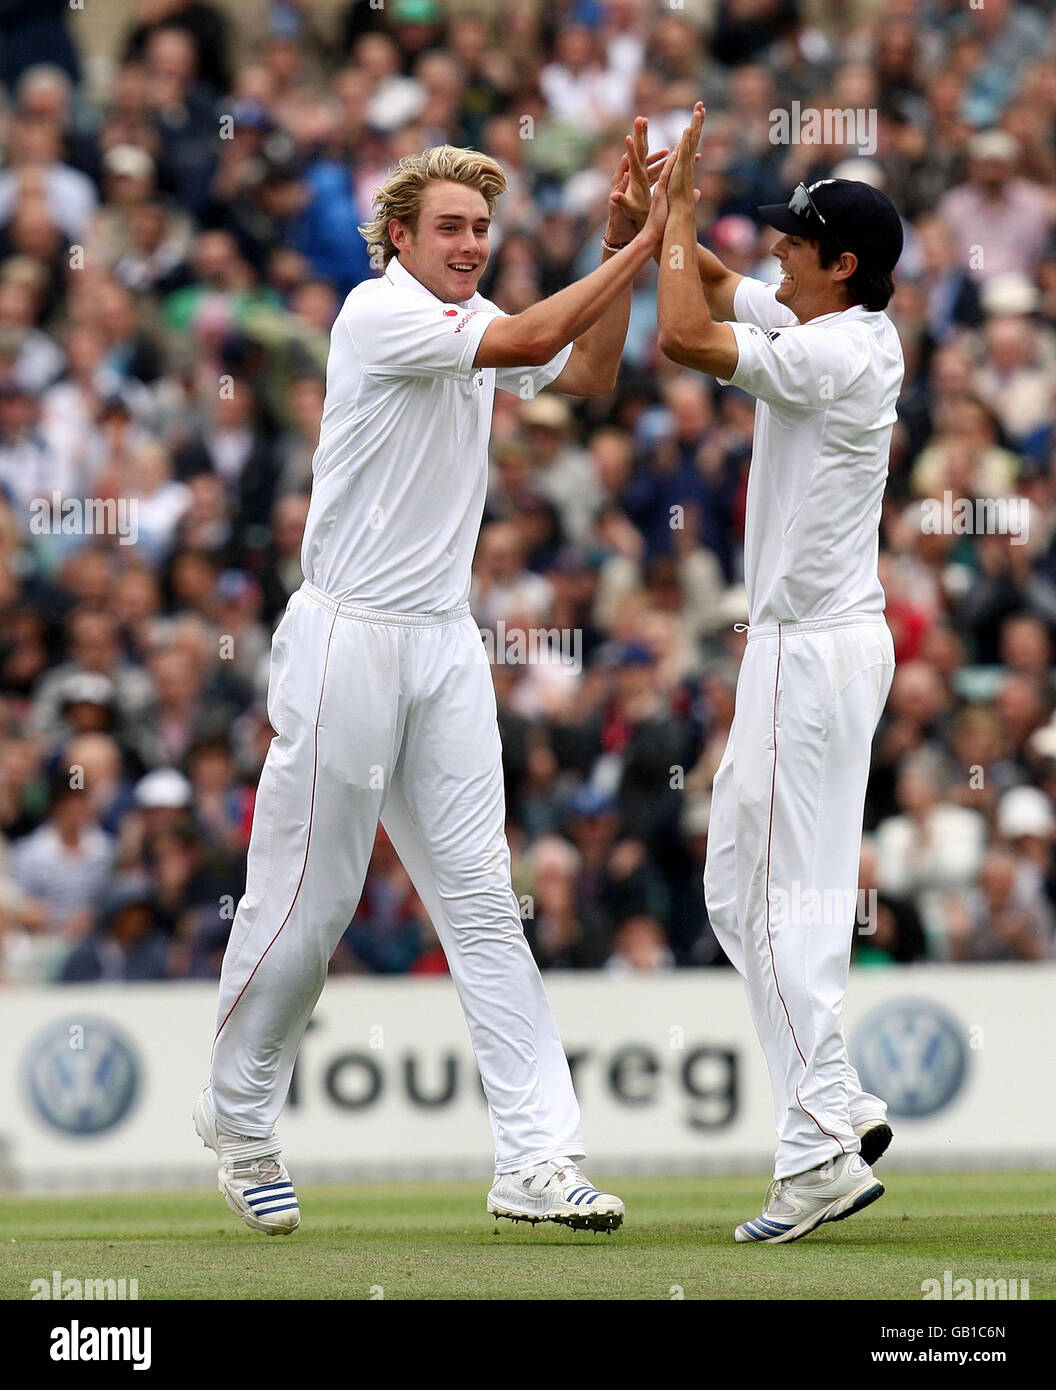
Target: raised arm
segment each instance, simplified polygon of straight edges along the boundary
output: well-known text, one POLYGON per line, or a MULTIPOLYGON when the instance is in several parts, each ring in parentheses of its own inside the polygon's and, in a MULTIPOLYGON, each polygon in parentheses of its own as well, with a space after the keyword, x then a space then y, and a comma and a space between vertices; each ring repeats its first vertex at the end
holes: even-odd
POLYGON ((694 154, 699 138, 704 111, 698 102, 690 127, 685 130, 676 152, 670 156, 659 179, 653 201, 668 199, 670 207, 659 266, 657 306, 658 324, 658 346, 672 360, 729 381, 738 363, 737 339, 730 324, 713 318, 698 270, 690 258, 690 247, 696 247, 695 216, 693 193, 694 154))
POLYGON ((641 268, 654 255, 657 238, 642 230, 625 249, 582 279, 516 315, 494 318, 482 336, 473 363, 481 367, 498 367, 543 365, 595 323, 623 290, 631 284, 641 268))
MULTIPOLYGON (((694 233, 698 269, 701 283, 712 317, 725 322, 734 318, 733 300, 737 285, 743 277, 739 273, 729 270, 714 253, 697 243, 694 233)), ((655 182, 651 169, 648 179, 642 177, 642 172, 633 163, 623 187, 613 193, 613 201, 618 203, 628 220, 636 229, 643 226, 648 215, 651 198, 651 184, 655 182)), ((706 112, 702 103, 697 102, 693 112, 703 121, 706 112)), ((660 254, 659 247, 654 257, 659 264, 660 254)), ((700 156, 694 152, 694 164, 700 156)))
POLYGON ((734 296, 738 285, 744 277, 726 267, 716 255, 708 249, 698 244, 696 249, 699 275, 712 318, 721 321, 731 321, 735 318, 734 309, 734 296))

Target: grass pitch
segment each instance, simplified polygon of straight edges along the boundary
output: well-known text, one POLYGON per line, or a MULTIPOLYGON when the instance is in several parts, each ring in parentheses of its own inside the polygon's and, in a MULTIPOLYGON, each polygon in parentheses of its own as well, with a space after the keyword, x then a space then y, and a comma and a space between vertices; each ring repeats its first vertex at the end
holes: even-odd
POLYGON ((598 1173, 598 1180, 626 1198, 629 1216, 624 1229, 612 1236, 577 1233, 550 1225, 498 1223, 483 1210, 487 1183, 331 1186, 300 1189, 303 1225, 293 1236, 269 1238, 247 1230, 214 1190, 166 1194, 0 1199, 0 1298, 28 1299, 31 1281, 60 1270, 64 1278, 138 1278, 140 1299, 650 1299, 921 1299, 921 1282, 951 1269, 953 1277, 1030 1279, 1030 1299, 1052 1298, 1056 1289, 1056 1175, 1049 1173, 882 1173, 889 1192, 863 1213, 787 1246, 735 1246, 732 1227, 760 1211, 766 1178, 620 1179, 598 1173))

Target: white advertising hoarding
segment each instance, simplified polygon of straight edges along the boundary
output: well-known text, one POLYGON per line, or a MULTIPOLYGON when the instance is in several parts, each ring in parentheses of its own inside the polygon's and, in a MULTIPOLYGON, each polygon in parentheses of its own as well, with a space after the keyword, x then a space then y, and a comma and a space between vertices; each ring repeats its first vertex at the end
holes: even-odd
MULTIPOLYGON (((93 1186, 129 1187, 207 1180, 212 1163, 190 1128, 190 1109, 207 1072, 216 1003, 212 984, 7 989, 2 997, 4 1064, 0 1077, 0 1182, 12 1187, 93 1186)), ((546 982, 577 1082, 592 1165, 599 1170, 651 1172, 770 1167, 774 1138, 768 1083, 740 981, 731 971, 688 971, 662 975, 551 974, 546 982)), ((885 1162, 907 1165, 1048 1164, 1056 1157, 1054 1010, 1056 966, 939 966, 853 973, 845 1029, 865 1086, 889 1100, 897 1140, 885 1162)), ((301 1178, 489 1173, 491 1143, 486 1108, 456 997, 449 979, 341 978, 328 982, 306 1037, 280 1131, 288 1160, 301 1178)))

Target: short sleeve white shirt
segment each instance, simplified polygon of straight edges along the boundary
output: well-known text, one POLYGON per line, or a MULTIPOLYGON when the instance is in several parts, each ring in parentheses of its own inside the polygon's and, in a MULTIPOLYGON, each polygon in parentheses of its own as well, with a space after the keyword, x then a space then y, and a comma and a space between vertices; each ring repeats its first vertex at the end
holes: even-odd
POLYGON ((472 561, 486 496, 488 447, 495 387, 530 397, 559 376, 573 349, 570 343, 542 367, 473 368, 475 354, 488 323, 503 311, 479 294, 462 303, 445 303, 430 292, 393 257, 383 276, 359 284, 348 296, 332 328, 320 441, 313 459, 313 489, 302 549, 304 578, 335 599, 391 612, 438 613, 457 607, 469 597, 472 561))
POLYGON ((747 278, 741 279, 734 296, 735 332, 740 357, 730 383, 757 397, 753 450, 746 503, 745 582, 752 625, 883 612, 885 596, 877 574, 879 520, 888 467, 890 440, 905 366, 897 333, 887 315, 857 306, 800 324, 776 299, 777 287, 747 278))

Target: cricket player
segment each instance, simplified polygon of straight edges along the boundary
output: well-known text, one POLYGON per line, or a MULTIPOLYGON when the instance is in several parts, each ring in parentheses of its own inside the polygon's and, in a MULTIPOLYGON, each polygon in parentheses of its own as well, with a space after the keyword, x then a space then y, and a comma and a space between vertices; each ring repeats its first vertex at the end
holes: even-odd
MULTIPOLYGON (((537 967, 527 946, 511 881, 495 697, 487 656, 468 604, 472 561, 485 500, 489 438, 495 388, 529 397, 546 386, 569 395, 605 395, 615 384, 628 321, 632 280, 661 244, 657 219, 638 232, 612 199, 599 269, 522 313, 508 317, 476 291, 489 257, 489 221, 506 182, 500 165, 476 151, 440 146, 401 160, 375 198, 376 219, 360 231, 381 253, 385 273, 350 292, 332 329, 324 409, 302 554, 305 583, 291 598, 272 645, 267 712, 275 733, 260 777, 243 895, 223 963, 211 1076, 194 1109, 197 1133, 219 1158, 219 1190, 251 1229, 287 1234, 300 1224, 299 1203, 275 1133, 301 1040, 325 980, 328 962, 356 909, 380 819, 433 921, 462 1004, 489 1106, 497 1170, 486 1208, 497 1216, 609 1231, 622 1223, 624 1203, 593 1186, 577 1165, 586 1152, 570 1073, 537 967)), ((627 143, 655 181, 663 160, 647 157, 643 121, 627 143)), ((613 190, 628 186, 627 154, 613 178, 613 190)))
MULTIPOLYGON (((900 218, 886 195, 862 183, 835 179, 797 187, 786 205, 764 206, 759 212, 781 235, 772 248, 783 273, 776 287, 731 272, 696 242, 692 167, 705 113, 699 102, 678 149, 666 161, 653 199, 669 203, 658 281, 659 345, 667 357, 742 388, 758 399, 747 499, 744 566, 750 620, 730 736, 714 784, 704 884, 709 916, 719 941, 742 976, 771 1079, 778 1137, 774 1179, 762 1214, 735 1229, 738 1242, 789 1242, 862 1209, 885 1192, 870 1167, 891 1141, 884 1102, 864 1092, 848 1060, 841 1022, 855 912, 865 792, 872 738, 892 681, 894 657, 877 570, 878 529, 903 362, 897 333, 884 312, 903 241, 900 218)), ((635 150, 637 185, 645 177, 635 150)))

